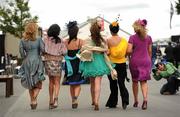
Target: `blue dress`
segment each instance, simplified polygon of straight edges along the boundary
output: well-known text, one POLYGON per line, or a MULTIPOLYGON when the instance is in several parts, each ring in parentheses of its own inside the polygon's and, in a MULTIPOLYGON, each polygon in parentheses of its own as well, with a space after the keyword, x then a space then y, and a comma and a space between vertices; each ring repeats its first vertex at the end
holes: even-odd
POLYGON ((42 60, 40 55, 42 51, 43 53, 44 51, 44 44, 41 38, 39 38, 34 41, 31 41, 27 40, 27 41, 23 39, 20 41, 19 48, 21 56, 23 59, 23 61, 21 67, 19 71, 19 75, 21 78, 21 83, 23 87, 28 89, 32 89, 36 87, 37 83, 39 83, 39 81, 45 80, 44 72, 44 68, 42 60))

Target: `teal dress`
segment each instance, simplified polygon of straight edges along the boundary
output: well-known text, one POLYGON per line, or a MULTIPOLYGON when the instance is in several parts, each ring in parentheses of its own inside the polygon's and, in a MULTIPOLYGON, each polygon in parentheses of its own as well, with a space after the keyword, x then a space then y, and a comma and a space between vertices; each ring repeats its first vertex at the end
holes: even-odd
POLYGON ((94 52, 93 55, 93 61, 88 61, 82 62, 80 68, 82 72, 82 75, 86 78, 94 78, 98 76, 101 76, 110 74, 110 70, 105 61, 104 53, 102 53, 94 52))

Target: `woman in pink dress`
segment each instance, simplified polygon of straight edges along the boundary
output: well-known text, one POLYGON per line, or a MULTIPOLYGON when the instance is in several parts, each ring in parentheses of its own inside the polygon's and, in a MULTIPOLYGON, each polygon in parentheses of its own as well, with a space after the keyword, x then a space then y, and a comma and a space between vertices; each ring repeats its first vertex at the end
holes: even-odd
POLYGON ((128 43, 129 43, 128 45, 127 54, 129 54, 129 60, 130 58, 129 65, 133 83, 132 85, 134 97, 134 107, 138 107, 138 82, 140 82, 143 97, 143 101, 142 108, 143 110, 147 109, 147 99, 148 87, 147 80, 150 80, 151 67, 151 63, 152 45, 152 40, 151 36, 147 35, 147 30, 146 28, 147 22, 146 20, 142 20, 138 19, 140 20, 135 21, 133 25, 133 26, 135 33, 134 35, 130 36, 128 43))

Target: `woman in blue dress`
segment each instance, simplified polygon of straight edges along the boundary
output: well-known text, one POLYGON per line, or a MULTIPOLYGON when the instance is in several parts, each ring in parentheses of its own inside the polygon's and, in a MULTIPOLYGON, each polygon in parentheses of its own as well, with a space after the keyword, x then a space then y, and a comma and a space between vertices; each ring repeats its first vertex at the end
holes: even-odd
POLYGON ((90 78, 91 91, 92 101, 92 105, 95 105, 94 110, 99 110, 99 101, 101 88, 101 84, 102 76, 106 74, 110 74, 110 70, 106 63, 104 54, 107 50, 107 47, 105 41, 102 37, 100 33, 101 29, 101 27, 98 22, 99 21, 96 21, 92 23, 90 30, 91 35, 89 40, 86 41, 84 47, 81 48, 82 53, 84 48, 84 52, 88 47, 88 46, 90 47, 90 51, 92 51, 92 60, 90 61, 84 61, 81 66, 82 74, 85 78, 90 78))
POLYGON ((42 81, 45 80, 44 73, 44 68, 40 53, 44 52, 44 44, 41 38, 37 38, 38 26, 36 23, 32 22, 29 22, 25 27, 25 31, 23 35, 23 39, 20 42, 19 46, 21 57, 23 58, 23 62, 20 69, 19 74, 21 78, 21 83, 24 88, 29 89, 29 92, 31 103, 30 102, 31 109, 36 109, 37 105, 37 97, 42 86, 42 81))

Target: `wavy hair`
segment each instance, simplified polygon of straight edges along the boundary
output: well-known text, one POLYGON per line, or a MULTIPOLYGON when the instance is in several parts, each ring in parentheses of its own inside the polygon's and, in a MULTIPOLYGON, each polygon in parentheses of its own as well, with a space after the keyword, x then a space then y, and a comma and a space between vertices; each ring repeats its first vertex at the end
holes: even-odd
POLYGON ((144 19, 142 20, 139 19, 135 21, 132 26, 133 26, 135 32, 139 35, 141 39, 144 39, 147 35, 147 31, 146 27, 147 23, 147 20, 144 19))
POLYGON ((23 34, 23 38, 26 40, 28 40, 35 41, 37 37, 38 27, 38 25, 34 22, 28 22, 25 26, 25 30, 23 34))
POLYGON ((97 20, 96 20, 93 22, 92 23, 90 28, 91 38, 95 44, 97 46, 101 46, 103 41, 104 43, 105 41, 102 37, 100 33, 101 29, 101 28, 98 24, 97 20))

